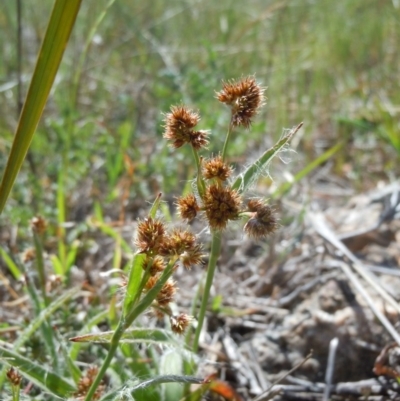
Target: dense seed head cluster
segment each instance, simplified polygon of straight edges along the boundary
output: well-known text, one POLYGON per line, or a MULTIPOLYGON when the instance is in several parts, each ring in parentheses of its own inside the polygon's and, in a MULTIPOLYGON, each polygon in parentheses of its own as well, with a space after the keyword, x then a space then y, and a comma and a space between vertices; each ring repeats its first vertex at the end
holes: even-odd
POLYGON ((178 334, 183 334, 186 330, 190 323, 193 319, 192 317, 184 313, 180 313, 179 315, 175 316, 170 316, 170 322, 172 331, 178 334))
POLYGON ((232 168, 223 161, 221 156, 217 156, 217 157, 204 161, 203 166, 203 175, 205 179, 211 179, 215 178, 221 181, 225 181, 229 178, 232 173, 232 168))
MULTIPOLYGON (((94 366, 89 368, 85 375, 81 377, 77 385, 78 389, 73 396, 84 399, 98 373, 98 368, 94 366)), ((91 400, 99 400, 101 397, 105 389, 105 386, 102 382, 97 388, 91 400)))
POLYGON ((137 232, 137 237, 135 243, 140 253, 146 253, 150 251, 156 253, 158 249, 162 243, 164 239, 165 233, 165 225, 159 220, 149 217, 139 222, 137 232))
POLYGON ((257 239, 263 238, 273 233, 277 229, 278 225, 277 219, 272 208, 268 205, 264 203, 260 200, 250 200, 248 203, 248 208, 251 213, 252 211, 252 217, 248 221, 244 227, 245 233, 251 237, 257 239))
POLYGON ((45 219, 42 217, 38 216, 31 218, 30 224, 33 231, 38 234, 43 234, 45 231, 47 227, 47 223, 45 219))
POLYGON ((180 255, 180 260, 186 269, 190 269, 192 266, 199 265, 203 264, 203 260, 204 256, 201 245, 195 245, 180 255))
POLYGON ((11 367, 7 370, 6 375, 6 376, 9 382, 14 386, 20 386, 22 380, 22 376, 21 375, 17 370, 12 367, 11 367))
POLYGON ((253 117, 257 114, 258 110, 263 104, 265 99, 264 94, 264 89, 256 82, 255 78, 250 76, 242 79, 239 81, 230 81, 223 83, 223 87, 221 91, 217 93, 217 99, 221 102, 227 104, 231 109, 231 122, 233 126, 243 126, 249 129, 253 117))
POLYGON ((225 228, 229 220, 237 220, 239 217, 241 202, 241 196, 235 191, 228 187, 224 187, 214 184, 207 187, 203 202, 203 206, 209 225, 212 229, 221 230, 225 228))
POLYGON ((145 271, 148 269, 150 275, 153 276, 157 275, 157 274, 162 272, 165 268, 165 263, 164 258, 161 258, 163 257, 156 255, 158 256, 152 257, 147 257, 144 261, 142 266, 145 271))
POLYGON ((200 120, 199 114, 191 110, 185 106, 173 106, 170 113, 166 113, 164 121, 165 122, 164 129, 165 127, 164 138, 171 141, 171 146, 178 149, 186 143, 190 144, 194 149, 198 150, 208 145, 207 135, 208 136, 207 131, 198 130, 200 131, 193 130, 200 120))
POLYGON ((177 290, 176 284, 174 280, 170 279, 164 284, 159 293, 157 295, 156 299, 158 303, 161 307, 165 307, 166 306, 173 301, 174 296, 177 290))
POLYGON ((182 219, 185 220, 189 221, 189 222, 195 218, 200 209, 196 198, 193 194, 190 194, 183 197, 178 198, 177 203, 178 212, 182 219))

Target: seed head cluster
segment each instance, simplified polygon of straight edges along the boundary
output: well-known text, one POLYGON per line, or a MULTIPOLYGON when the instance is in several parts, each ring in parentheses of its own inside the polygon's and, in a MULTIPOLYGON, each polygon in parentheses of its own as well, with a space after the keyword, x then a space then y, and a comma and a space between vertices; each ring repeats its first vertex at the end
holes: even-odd
POLYGON ((230 81, 223 83, 223 87, 221 91, 217 93, 217 99, 221 102, 227 104, 231 109, 231 124, 234 126, 242 126, 249 128, 253 118, 257 113, 259 109, 264 103, 265 98, 264 95, 264 90, 256 81, 254 77, 250 76, 237 81, 230 81))
POLYGON ((259 199, 254 199, 249 201, 247 205, 248 209, 251 214, 250 218, 243 228, 246 234, 255 239, 258 239, 266 237, 276 231, 278 224, 276 217, 272 208, 259 199))
MULTIPOLYGON (((264 90, 256 81, 254 77, 250 76, 237 81, 229 81, 224 83, 221 91, 217 93, 217 99, 231 108, 231 122, 222 154, 208 159, 201 156, 197 153, 208 145, 208 132, 196 128, 200 120, 199 114, 184 105, 174 106, 164 116, 164 138, 168 140, 173 148, 177 149, 187 144, 192 147, 198 175, 196 182, 198 192, 178 198, 176 204, 179 217, 186 222, 190 222, 199 215, 205 218, 210 229, 215 232, 226 229, 228 223, 244 216, 249 216, 244 231, 251 237, 257 239, 265 237, 275 231, 278 225, 273 210, 261 200, 250 200, 244 209, 241 194, 228 183, 234 169, 226 162, 226 148, 232 128, 241 126, 249 128, 254 117, 264 102, 264 90)), ((172 278, 173 272, 180 263, 188 270, 193 266, 203 264, 202 246, 197 243, 195 235, 189 231, 178 227, 170 231, 160 219, 148 217, 139 222, 135 242, 138 253, 146 255, 142 266, 145 273, 142 288, 145 293, 155 294, 152 303, 156 317, 169 316, 172 331, 178 334, 183 334, 189 325, 192 318, 184 313, 176 315, 172 313, 171 303, 174 299, 177 289, 176 283, 172 278)))
POLYGON ((225 181, 231 176, 232 172, 232 168, 223 161, 221 156, 217 156, 217 157, 207 160, 203 164, 203 175, 205 179, 210 180, 214 178, 220 181, 225 181))
POLYGON ((237 220, 239 217, 241 202, 241 196, 235 191, 228 187, 223 187, 212 183, 207 189, 203 201, 203 207, 209 224, 212 229, 219 230, 224 230, 229 220, 237 220))
POLYGON ((198 123, 200 119, 199 114, 184 106, 172 106, 170 113, 166 113, 164 121, 165 122, 164 129, 165 127, 164 138, 171 141, 171 146, 175 148, 180 148, 186 143, 190 144, 194 149, 198 150, 208 145, 207 135, 208 136, 207 131, 201 130, 194 130, 194 128, 198 123))
POLYGON ((192 194, 190 194, 185 196, 178 198, 177 203, 178 212, 180 216, 183 220, 187 220, 189 222, 193 220, 197 215, 200 209, 199 205, 198 205, 196 197, 192 194))
POLYGON ((179 315, 175 316, 170 316, 170 322, 172 331, 180 335, 184 333, 189 325, 193 319, 192 317, 184 313, 180 313, 179 315))
MULTIPOLYGON (((178 260, 187 270, 197 264, 202 264, 203 253, 201 245, 197 243, 196 236, 190 231, 179 228, 168 230, 165 224, 160 219, 148 217, 138 223, 136 237, 134 241, 139 253, 145 255, 142 265, 143 270, 146 272, 143 290, 146 294, 157 285, 158 290, 152 305, 157 316, 164 314, 172 315, 170 304, 174 299, 177 289, 176 283, 171 276, 167 276, 167 281, 160 283, 167 266, 173 266, 171 272, 176 271, 178 260)), ((179 326, 184 329, 188 326, 183 323, 179 326)), ((180 332, 177 328, 176 332, 180 332)))
POLYGON ((17 370, 12 367, 11 367, 7 370, 6 375, 6 376, 9 382, 15 387, 20 386, 22 380, 22 376, 21 375, 17 370))
MULTIPOLYGON (((83 399, 85 397, 98 373, 98 368, 94 366, 88 369, 85 375, 81 377, 79 381, 77 386, 78 388, 74 395, 76 397, 79 399, 83 399)), ((106 387, 102 381, 101 383, 97 388, 93 396, 92 400, 99 400, 104 392, 106 387)))

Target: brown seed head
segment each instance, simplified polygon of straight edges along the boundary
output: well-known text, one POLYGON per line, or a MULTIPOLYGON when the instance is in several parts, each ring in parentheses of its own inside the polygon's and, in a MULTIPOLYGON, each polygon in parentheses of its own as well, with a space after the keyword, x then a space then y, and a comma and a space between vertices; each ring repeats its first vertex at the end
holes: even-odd
POLYGON ((263 238, 277 230, 278 224, 276 217, 273 210, 270 206, 265 204, 260 200, 250 200, 248 204, 249 211, 253 213, 252 217, 248 221, 244 226, 244 230, 246 234, 255 239, 263 238))
POLYGON ((172 331, 180 335, 184 333, 189 325, 193 319, 194 318, 184 313, 180 313, 179 315, 175 316, 170 316, 170 322, 172 331))
POLYGON ((194 219, 200 209, 197 203, 196 197, 192 194, 190 194, 183 197, 178 198, 177 203, 178 211, 182 219, 190 221, 194 219))
POLYGON ((208 144, 206 131, 196 131, 192 129, 196 126, 200 119, 199 114, 182 105, 180 106, 175 106, 171 107, 171 112, 166 114, 164 120, 165 126, 164 138, 171 141, 171 146, 175 148, 179 148, 187 142, 197 150, 207 145, 208 144))
POLYGON ((34 248, 29 248, 25 250, 22 255, 22 260, 25 264, 26 263, 35 259, 36 255, 36 252, 34 248))
MULTIPOLYGON (((90 367, 84 376, 81 377, 77 385, 78 389, 73 396, 77 397, 85 397, 94 380, 97 375, 98 371, 98 367, 90 367)), ((99 400, 101 397, 105 389, 105 386, 102 381, 101 383, 97 388, 95 393, 92 399, 95 400, 99 400)))
POLYGON ((163 242, 159 249, 160 255, 167 256, 171 256, 180 255, 186 251, 191 249, 195 244, 195 236, 191 232, 184 230, 178 228, 173 230, 163 242))
POLYGON ((221 102, 226 104, 231 107, 231 122, 233 126, 242 126, 249 128, 251 124, 251 119, 257 114, 258 110, 264 103, 265 98, 264 95, 264 90, 256 81, 254 77, 250 76, 237 81, 230 81, 223 83, 223 87, 221 91, 217 93, 217 99, 221 102))
POLYGON ((203 264, 203 259, 204 255, 203 255, 201 246, 196 244, 193 248, 181 254, 180 259, 183 265, 186 269, 190 269, 193 266, 203 264))
POLYGON ((22 379, 22 377, 17 370, 12 367, 10 367, 7 371, 6 376, 10 383, 14 386, 20 386, 22 379))
POLYGON ((229 220, 235 220, 239 218, 241 199, 240 195, 234 190, 216 185, 210 185, 206 191, 203 202, 203 207, 209 224, 212 229, 221 230, 225 228, 229 220))
POLYGON ((203 165, 203 174, 205 179, 211 179, 216 178, 220 181, 226 181, 232 173, 231 167, 224 163, 221 156, 218 156, 214 158, 205 161, 203 165))
POLYGON ((157 295, 156 299, 158 303, 161 307, 166 307, 169 303, 173 301, 174 296, 177 290, 176 284, 174 280, 170 279, 164 284, 159 293, 157 295))
POLYGON ((155 283, 156 284, 160 277, 160 275, 155 275, 157 276, 153 276, 149 277, 149 278, 145 285, 145 290, 149 291, 150 289, 154 287, 155 283))
POLYGON ((137 246, 140 253, 146 253, 151 251, 156 252, 162 243, 165 235, 165 227, 163 223, 159 220, 149 217, 144 220, 138 223, 137 233, 137 237, 135 241, 135 245, 137 246))
POLYGON ((45 231, 47 227, 47 223, 45 219, 43 217, 37 216, 32 218, 30 223, 33 231, 38 234, 43 234, 45 231))
POLYGON ((151 257, 147 257, 144 261, 142 266, 144 270, 146 270, 150 263, 149 272, 150 276, 154 276, 161 272, 165 269, 165 264, 164 259, 160 256, 156 256, 152 258, 151 257))

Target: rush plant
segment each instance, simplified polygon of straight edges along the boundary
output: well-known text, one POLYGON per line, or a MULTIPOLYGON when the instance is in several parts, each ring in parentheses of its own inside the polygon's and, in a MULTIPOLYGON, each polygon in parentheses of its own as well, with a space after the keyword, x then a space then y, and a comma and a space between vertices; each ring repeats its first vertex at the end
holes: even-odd
POLYGON ((194 353, 198 352, 200 334, 203 327, 218 258, 221 251, 221 237, 231 221, 245 220, 244 231, 249 237, 259 240, 271 235, 278 228, 278 220, 273 209, 266 199, 246 199, 246 193, 249 188, 265 170, 272 158, 287 144, 303 124, 296 126, 272 148, 265 152, 243 171, 233 178, 234 169, 230 164, 227 156, 231 137, 240 129, 250 130, 253 119, 265 102, 264 90, 252 75, 237 81, 227 81, 215 97, 230 108, 230 118, 227 133, 221 153, 214 156, 204 155, 212 135, 209 131, 196 129, 200 119, 199 114, 185 105, 172 106, 170 111, 164 115, 164 137, 173 149, 177 150, 183 146, 191 147, 197 174, 193 179, 193 192, 177 199, 178 217, 187 223, 196 218, 202 219, 209 228, 211 244, 204 290, 201 294, 201 307, 194 317, 182 313, 174 314, 170 305, 177 290, 173 277, 174 271, 180 266, 188 270, 193 266, 202 264, 205 246, 198 243, 196 236, 187 229, 176 229, 169 230, 157 213, 160 197, 156 200, 147 218, 139 222, 135 239, 136 254, 125 287, 125 294, 120 321, 116 330, 111 334, 108 355, 87 389, 85 401, 92 400, 117 350, 119 343, 141 314, 151 308, 158 317, 168 316, 171 331, 181 335, 190 329, 192 320, 197 320, 193 337, 189 331, 186 336, 186 348, 194 353))

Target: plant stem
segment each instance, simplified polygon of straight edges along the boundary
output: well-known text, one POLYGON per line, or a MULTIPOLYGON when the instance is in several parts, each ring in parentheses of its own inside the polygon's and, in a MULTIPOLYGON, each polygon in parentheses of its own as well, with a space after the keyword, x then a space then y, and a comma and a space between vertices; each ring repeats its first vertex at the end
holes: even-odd
POLYGON ((205 184, 202 176, 201 167, 201 161, 197 151, 192 147, 193 156, 196 163, 197 171, 197 185, 199 194, 202 199, 205 193, 205 184))
POLYGON ((226 136, 224 145, 222 153, 222 160, 225 161, 227 152, 228 144, 233 130, 233 126, 232 121, 229 125, 228 131, 226 136))
POLYGON ((122 318, 119 323, 117 328, 114 333, 110 343, 110 347, 107 355, 99 371, 88 392, 86 396, 84 401, 91 401, 94 394, 96 390, 104 376, 115 354, 119 344, 119 342, 125 330, 125 323, 122 318))
POLYGON ((199 314, 198 320, 198 324, 196 328, 194 340, 192 349, 195 354, 198 350, 200 334, 202 330, 203 325, 208 303, 211 288, 213 281, 215 270, 217 263, 218 258, 220 254, 221 246, 221 231, 214 231, 212 235, 212 239, 211 250, 207 273, 206 281, 199 314))
POLYGON ((36 254, 36 265, 38 273, 39 278, 39 282, 40 288, 45 306, 49 306, 49 300, 46 293, 46 279, 44 266, 43 253, 43 249, 42 240, 40 234, 33 232, 33 236, 36 254))

